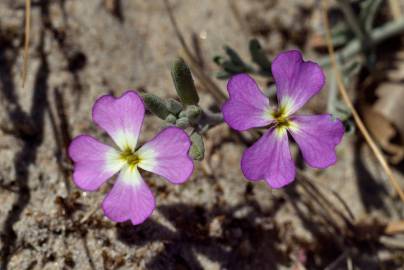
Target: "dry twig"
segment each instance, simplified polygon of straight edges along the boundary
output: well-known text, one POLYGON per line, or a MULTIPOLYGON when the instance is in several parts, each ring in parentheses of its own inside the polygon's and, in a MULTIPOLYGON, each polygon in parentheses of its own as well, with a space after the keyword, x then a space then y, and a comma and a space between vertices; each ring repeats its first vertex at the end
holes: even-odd
POLYGON ((31 0, 26 0, 25 5, 25 31, 24 50, 24 60, 22 76, 22 85, 24 88, 26 79, 28 64, 28 58, 29 50, 30 34, 31 24, 30 20, 31 14, 31 0))

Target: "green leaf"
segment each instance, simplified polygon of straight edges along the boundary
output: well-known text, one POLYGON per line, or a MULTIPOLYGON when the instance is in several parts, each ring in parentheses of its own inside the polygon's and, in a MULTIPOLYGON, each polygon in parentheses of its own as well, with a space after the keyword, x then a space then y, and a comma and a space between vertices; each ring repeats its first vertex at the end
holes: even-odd
POLYGON ((363 65, 359 60, 355 60, 357 61, 352 61, 352 62, 343 67, 343 72, 345 76, 350 77, 351 77, 359 73, 360 70, 363 65))
POLYGON ((263 72, 271 73, 271 63, 266 55, 259 42, 257 39, 251 39, 249 43, 249 48, 252 60, 254 62, 260 67, 263 72))
POLYGON ((361 2, 361 8, 359 16, 359 18, 364 27, 366 31, 371 31, 377 14, 379 12, 383 9, 379 8, 384 1, 382 0, 367 0, 361 2))
POLYGON ((248 70, 249 69, 244 66, 240 65, 238 65, 230 61, 224 61, 222 64, 223 69, 228 72, 232 74, 241 73, 243 72, 247 72, 248 70))
POLYGON ((219 55, 217 55, 213 57, 213 61, 218 65, 221 66, 224 61, 225 61, 223 57, 219 55))
POLYGON ((231 74, 226 71, 222 70, 224 71, 221 71, 217 72, 215 76, 217 77, 215 78, 222 79, 227 79, 231 77, 231 74))
POLYGON ((174 63, 172 67, 171 72, 172 77, 177 93, 181 100, 183 104, 187 105, 191 105, 198 104, 199 101, 199 97, 197 93, 191 73, 190 69, 182 58, 178 58, 174 63))
POLYGON ((234 66, 246 66, 246 65, 237 52, 233 49, 228 46, 225 46, 224 48, 227 55, 228 55, 231 62, 234 66))

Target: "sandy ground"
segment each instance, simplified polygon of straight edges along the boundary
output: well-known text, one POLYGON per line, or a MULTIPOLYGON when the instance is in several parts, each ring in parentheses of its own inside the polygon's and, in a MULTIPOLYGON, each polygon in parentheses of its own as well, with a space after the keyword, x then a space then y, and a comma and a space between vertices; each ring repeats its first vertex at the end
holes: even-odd
MULTIPOLYGON (((197 171, 185 185, 171 186, 161 178, 147 174, 143 175, 156 196, 158 208, 147 222, 134 228, 130 223, 116 224, 106 219, 99 206, 111 184, 94 193, 84 193, 75 188, 70 177, 71 166, 64 152, 71 138, 79 134, 88 133, 109 140, 91 121, 90 113, 94 100, 99 96, 109 92, 119 95, 127 89, 138 89, 171 98, 175 93, 170 77, 169 68, 180 47, 161 1, 121 1, 121 18, 112 15, 99 0, 77 1, 70 0, 50 1, 33 1, 31 43, 28 74, 25 89, 21 84, 24 1, 5 0, 0 2, 0 152, 0 183, 1 269, 146 269, 299 269, 295 261, 309 260, 314 269, 322 269, 355 244, 343 239, 341 245, 336 244, 337 233, 310 214, 310 198, 302 195, 301 187, 293 185, 282 191, 271 191, 264 183, 250 184, 243 178, 238 162, 245 147, 224 124, 207 133, 207 144, 211 148, 204 164, 196 164, 197 171)), ((182 32, 190 41, 193 34, 200 45, 207 73, 212 74, 218 70, 210 59, 221 52, 223 44, 229 44, 246 56, 248 36, 257 35, 264 42, 266 51, 272 58, 279 50, 306 46, 305 34, 321 29, 313 9, 314 1, 235 1, 239 14, 231 8, 231 1, 219 0, 195 1, 177 0, 171 2, 182 32)), ((337 191, 357 219, 373 217, 382 221, 403 216, 403 208, 399 207, 386 180, 367 149, 356 136, 346 135, 338 150, 339 161, 335 166, 324 171, 306 170, 306 174, 335 201, 329 190, 337 191)), ((147 116, 140 140, 150 139, 161 127, 162 122, 153 116, 147 116)), ((379 269, 370 252, 357 254, 358 265, 365 262, 369 269, 379 269)), ((324 111, 325 93, 312 102, 317 111, 324 111)), ((213 99, 201 89, 202 104, 210 105, 213 99)), ((215 81, 224 89, 225 81, 215 81)))

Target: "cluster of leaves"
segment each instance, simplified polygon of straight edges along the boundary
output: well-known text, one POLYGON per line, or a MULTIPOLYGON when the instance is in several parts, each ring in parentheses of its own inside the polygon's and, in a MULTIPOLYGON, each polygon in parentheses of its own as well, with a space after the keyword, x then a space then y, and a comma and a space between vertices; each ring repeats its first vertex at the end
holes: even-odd
MULTIPOLYGON (((346 19, 337 21, 332 29, 332 41, 335 48, 344 47, 357 37, 360 40, 363 54, 365 54, 364 59, 344 59, 345 63, 343 71, 345 76, 349 78, 358 73, 361 67, 366 66, 371 68, 375 62, 375 52, 371 36, 371 32, 374 26, 374 22, 383 0, 367 0, 361 1, 354 6, 351 5, 350 1, 344 0, 339 0, 340 11, 344 13, 346 19), (359 16, 352 16, 357 8, 359 16)), ((272 78, 271 69, 271 62, 266 55, 262 47, 257 39, 251 39, 249 42, 249 51, 252 63, 249 63, 240 57, 239 53, 229 46, 224 46, 225 55, 218 55, 213 58, 214 62, 222 69, 215 76, 220 79, 227 79, 233 75, 240 73, 258 74, 267 77, 272 78)))
POLYGON ((249 42, 249 49, 251 60, 255 65, 249 64, 246 63, 235 50, 228 46, 225 46, 224 48, 226 56, 219 55, 214 57, 214 62, 222 69, 216 75, 217 78, 222 79, 227 79, 233 75, 240 73, 246 73, 259 74, 263 76, 272 77, 271 70, 271 62, 266 55, 265 52, 257 39, 251 39, 249 42))
MULTIPOLYGON (((371 70, 375 67, 376 57, 376 52, 375 43, 372 37, 372 33, 375 23, 376 16, 380 11, 381 4, 385 1, 379 0, 366 0, 352 3, 346 0, 338 0, 339 10, 343 13, 344 18, 335 22, 331 30, 332 34, 332 40, 334 47, 339 48, 341 53, 337 55, 339 60, 344 81, 349 84, 352 79, 364 68, 371 70), (358 54, 354 54, 350 52, 353 46, 350 46, 356 41, 360 41, 360 49, 358 54), (348 58, 347 55, 353 55, 348 58)), ((328 105, 329 112, 344 120, 348 132, 355 130, 354 123, 350 121, 351 113, 342 102, 338 100, 336 96, 328 101, 333 103, 328 105)), ((329 61, 322 61, 323 66, 326 66, 329 61)))
POLYGON ((181 101, 171 98, 166 100, 150 93, 143 94, 144 101, 148 110, 170 125, 175 125, 180 128, 185 129, 190 129, 190 136, 192 144, 189 154, 195 160, 202 160, 204 156, 204 146, 203 139, 201 135, 203 128, 200 121, 205 115, 204 111, 198 106, 199 99, 190 69, 182 58, 178 58, 174 63, 171 70, 172 79, 178 96, 181 101))
MULTIPOLYGON (((382 0, 365 0, 358 3, 358 12, 359 14, 356 21, 357 27, 362 33, 362 35, 369 35, 369 34, 373 27, 376 15, 379 10, 380 6, 383 2, 382 0)), ((352 29, 347 22, 349 20, 344 20, 336 23, 332 29, 333 41, 335 47, 338 47, 344 45, 354 38, 358 34, 352 29)), ((340 0, 341 4, 340 6, 343 12, 347 14, 344 9, 349 7, 345 5, 346 0, 340 0)), ((363 44, 367 46, 371 44, 363 44)))
MULTIPOLYGON (((380 11, 380 7, 383 2, 382 0, 370 0, 360 1, 356 6, 352 6, 350 2, 345 0, 339 0, 339 7, 344 14, 345 20, 338 21, 334 26, 332 30, 332 37, 333 45, 337 48, 348 44, 357 37, 361 43, 361 50, 364 56, 363 61, 356 61, 356 65, 361 66, 365 66, 370 69, 374 66, 376 59, 374 44, 371 35, 372 30, 374 26, 375 18, 380 11), (354 10, 358 9, 356 16, 354 10)), ((351 75, 351 73, 358 74, 355 70, 359 70, 359 68, 355 69, 350 69, 346 70, 347 75, 351 75)))

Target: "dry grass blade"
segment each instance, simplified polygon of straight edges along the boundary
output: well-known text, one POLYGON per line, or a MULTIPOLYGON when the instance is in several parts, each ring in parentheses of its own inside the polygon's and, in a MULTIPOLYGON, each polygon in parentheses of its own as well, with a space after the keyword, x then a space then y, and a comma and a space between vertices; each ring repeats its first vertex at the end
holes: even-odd
MULTIPOLYGON (((349 210, 347 216, 335 206, 322 192, 303 172, 299 170, 298 175, 299 182, 303 188, 307 193, 311 194, 313 198, 318 201, 320 206, 326 211, 328 212, 330 217, 337 216, 341 219, 345 226, 352 228, 353 226, 351 216, 351 211, 349 210)), ((338 224, 338 222, 335 223, 338 224)))
POLYGON ((198 62, 187 45, 183 36, 180 31, 176 21, 171 7, 168 0, 163 0, 166 9, 169 16, 170 21, 175 31, 177 38, 181 44, 183 49, 181 55, 184 59, 186 63, 190 66, 192 72, 197 76, 201 83, 207 91, 209 91, 212 96, 217 100, 219 104, 223 103, 226 99, 226 96, 221 90, 205 73, 200 66, 198 62))
POLYGON ((362 134, 373 153, 387 175, 389 180, 403 202, 404 202, 404 194, 399 184, 393 174, 386 160, 378 147, 374 141, 371 137, 365 126, 358 113, 354 107, 347 93, 347 91, 341 76, 337 62, 331 37, 331 33, 327 11, 328 9, 328 0, 323 1, 323 6, 322 11, 324 24, 326 29, 326 38, 329 54, 331 61, 332 67, 336 77, 338 88, 344 102, 352 113, 355 122, 358 128, 362 134))
POLYGON ((24 60, 22 76, 22 85, 24 88, 26 79, 27 74, 28 64, 29 44, 30 40, 31 18, 30 20, 31 14, 31 0, 26 0, 25 5, 25 31, 24 50, 24 60))

